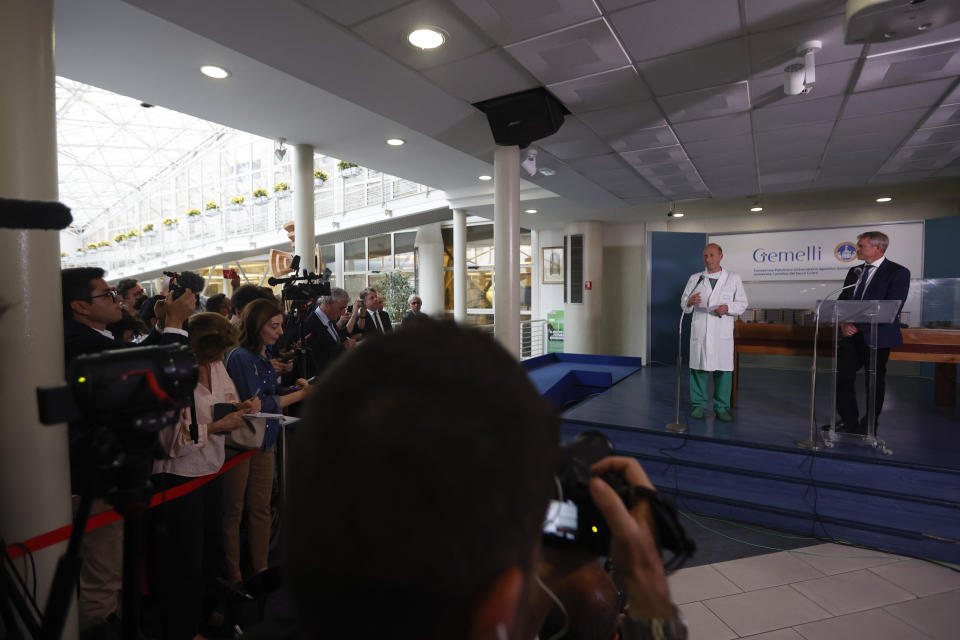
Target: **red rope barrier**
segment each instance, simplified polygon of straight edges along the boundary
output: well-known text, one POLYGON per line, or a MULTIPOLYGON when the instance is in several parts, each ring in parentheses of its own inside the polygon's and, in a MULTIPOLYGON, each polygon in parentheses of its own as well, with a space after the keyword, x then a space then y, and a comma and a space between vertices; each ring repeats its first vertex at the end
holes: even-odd
MULTIPOLYGON (((257 450, 246 451, 227 460, 218 472, 205 476, 198 477, 168 490, 153 495, 147 508, 152 508, 164 502, 169 502, 189 493, 208 483, 243 461, 251 457, 257 450)), ((69 524, 54 530, 38 535, 23 542, 8 545, 7 552, 11 559, 24 555, 27 551, 34 552, 47 547, 69 539, 73 529, 73 525, 69 524)), ((90 531, 121 519, 123 515, 111 509, 106 511, 90 516, 85 527, 85 531, 90 531)))

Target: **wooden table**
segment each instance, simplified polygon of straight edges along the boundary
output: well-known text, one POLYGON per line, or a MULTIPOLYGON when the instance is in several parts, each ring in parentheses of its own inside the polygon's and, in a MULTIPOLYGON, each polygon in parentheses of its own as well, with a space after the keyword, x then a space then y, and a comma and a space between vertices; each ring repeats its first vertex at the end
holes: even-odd
MULTIPOLYGON (((904 345, 891 349, 890 360, 929 362, 936 363, 935 374, 935 405, 940 406, 956 406, 957 365, 960 361, 960 330, 908 328, 902 330, 904 345)), ((731 404, 736 407, 739 366, 740 353, 778 355, 791 355, 812 357, 814 326, 736 322, 734 329, 734 365, 731 404)), ((832 326, 821 325, 818 354, 827 358, 832 357, 832 326)))

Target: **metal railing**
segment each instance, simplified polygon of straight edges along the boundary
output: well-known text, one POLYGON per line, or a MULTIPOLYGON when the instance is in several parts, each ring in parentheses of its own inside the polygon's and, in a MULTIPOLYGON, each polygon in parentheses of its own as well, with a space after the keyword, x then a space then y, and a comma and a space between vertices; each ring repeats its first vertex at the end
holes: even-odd
MULTIPOLYGON (((153 232, 140 232, 140 237, 117 244, 110 235, 124 233, 129 228, 118 225, 107 234, 99 233, 98 237, 108 236, 109 247, 72 253, 62 259, 63 266, 78 266, 95 265, 113 270, 144 263, 148 260, 174 254, 187 254, 192 251, 222 245, 227 239, 250 238, 264 234, 276 234, 278 239, 286 239, 286 233, 280 226, 293 218, 292 201, 287 193, 207 211, 195 216, 180 215, 176 225, 168 226, 155 222, 153 232)), ((315 219, 319 220, 375 204, 384 204, 426 192, 428 187, 399 178, 370 171, 370 177, 344 180, 345 197, 352 183, 358 188, 357 197, 346 197, 338 212, 332 183, 315 188, 315 219)))

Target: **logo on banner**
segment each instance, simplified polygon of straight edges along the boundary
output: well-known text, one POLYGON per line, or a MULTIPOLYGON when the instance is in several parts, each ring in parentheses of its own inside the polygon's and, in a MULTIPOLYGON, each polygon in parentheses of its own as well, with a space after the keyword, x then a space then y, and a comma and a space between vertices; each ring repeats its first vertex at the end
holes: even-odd
POLYGON ((837 245, 834 251, 835 258, 842 262, 851 262, 856 259, 856 245, 852 242, 847 241, 837 245))

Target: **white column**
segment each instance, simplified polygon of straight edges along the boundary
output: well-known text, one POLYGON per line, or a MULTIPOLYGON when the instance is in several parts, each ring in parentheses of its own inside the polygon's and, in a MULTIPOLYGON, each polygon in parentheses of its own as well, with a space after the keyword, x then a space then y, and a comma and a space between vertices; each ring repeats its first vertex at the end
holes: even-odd
MULTIPOLYGON (((62 383, 64 375, 60 289, 59 231, 0 230, 0 304, 7 307, 0 317, 4 367, 0 367, 0 390, 4 412, 0 427, 0 530, 8 544, 21 541, 70 523, 71 514, 68 451, 66 425, 48 426, 39 425, 35 387, 62 383)), ((53 0, 16 0, 6 3, 0 25, 0 94, 4 105, 0 117, 0 197, 50 201, 58 200, 55 111, 53 22, 53 0)), ((35 553, 39 605, 44 607, 57 560, 67 546, 63 543, 35 553)), ((77 637, 75 612, 67 621, 63 638, 77 637)))
POLYGON ((495 178, 494 241, 495 258, 494 285, 495 336, 509 352, 519 358, 520 354, 520 290, 519 281, 520 269, 519 240, 520 236, 519 215, 520 206, 519 195, 519 150, 517 146, 497 147, 494 158, 495 178))
POLYGON ((531 230, 531 257, 532 261, 531 268, 531 320, 543 319, 540 309, 541 284, 542 280, 541 274, 542 270, 539 234, 538 230, 531 230))
POLYGON ((306 144, 295 144, 294 149, 293 196, 295 247, 295 254, 301 257, 300 267, 314 273, 317 269, 314 261, 315 241, 313 166, 313 146, 306 144))
POLYGON ((466 258, 466 210, 456 208, 453 212, 453 257, 454 279, 453 285, 454 295, 454 317, 456 322, 463 323, 467 318, 467 303, 466 299, 467 285, 466 258))
MULTIPOLYGON (((598 222, 582 222, 567 225, 564 233, 568 236, 578 234, 583 236, 583 266, 582 303, 574 303, 570 301, 572 295, 568 295, 567 302, 564 306, 564 351, 568 353, 600 354, 600 338, 602 329, 603 307, 602 285, 603 247, 603 224, 598 222), (590 284, 591 289, 586 289, 586 283, 590 284)), ((569 263, 566 267, 569 281, 569 263)), ((568 262, 571 260, 568 250, 568 262)))
POLYGON ((422 312, 432 316, 444 316, 443 249, 443 243, 440 223, 432 223, 418 228, 415 244, 418 251, 419 268, 419 285, 417 293, 423 301, 422 312))

